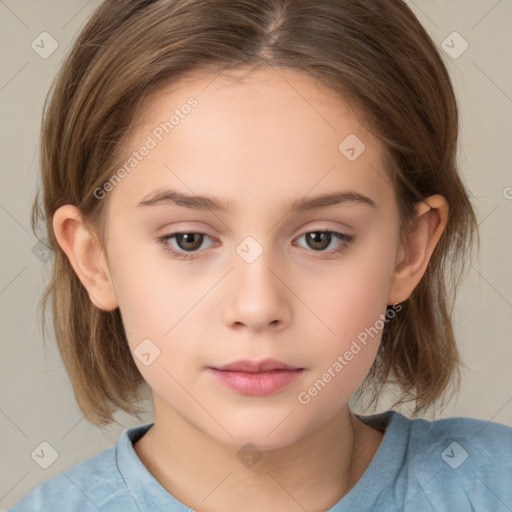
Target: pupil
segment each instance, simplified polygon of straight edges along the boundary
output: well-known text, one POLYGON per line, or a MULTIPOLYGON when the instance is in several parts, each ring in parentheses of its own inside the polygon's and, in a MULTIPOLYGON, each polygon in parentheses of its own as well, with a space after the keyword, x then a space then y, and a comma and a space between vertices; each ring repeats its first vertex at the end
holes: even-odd
MULTIPOLYGON (((185 250, 189 249, 196 249, 197 243, 197 241, 194 242, 194 238, 197 236, 200 241, 200 238, 202 236, 196 233, 183 233, 179 236, 183 239, 183 244, 179 243, 180 246, 184 244, 184 247, 180 247, 185 250)), ((200 247, 200 242, 199 245, 200 247)))
POLYGON ((312 240, 312 244, 309 244, 314 248, 320 249, 324 249, 329 245, 330 239, 330 233, 320 232, 313 232, 309 234, 309 236, 312 240), (322 240, 323 237, 323 242, 322 240))

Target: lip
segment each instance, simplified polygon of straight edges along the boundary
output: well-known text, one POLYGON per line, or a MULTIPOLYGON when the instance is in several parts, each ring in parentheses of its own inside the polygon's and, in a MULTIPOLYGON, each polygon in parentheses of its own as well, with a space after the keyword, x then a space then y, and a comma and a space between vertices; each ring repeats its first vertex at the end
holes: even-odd
POLYGON ((245 395, 263 396, 273 394, 289 385, 298 378, 304 369, 288 365, 280 361, 273 359, 266 359, 261 361, 241 360, 221 366, 207 368, 208 372, 221 383, 233 390, 245 395))
POLYGON ((225 365, 212 367, 212 368, 223 371, 230 371, 254 373, 271 371, 276 370, 298 370, 298 367, 288 365, 276 359, 267 358, 259 361, 245 359, 236 361, 225 365))

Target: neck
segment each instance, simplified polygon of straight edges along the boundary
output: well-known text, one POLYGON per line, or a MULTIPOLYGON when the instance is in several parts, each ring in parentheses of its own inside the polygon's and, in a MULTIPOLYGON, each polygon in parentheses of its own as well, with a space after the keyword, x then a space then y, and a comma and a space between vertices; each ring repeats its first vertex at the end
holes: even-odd
POLYGON ((168 408, 155 407, 155 421, 153 426, 133 447, 145 466, 166 490, 185 505, 206 512, 246 510, 249 502, 253 511, 282 510, 295 510, 324 511, 339 501, 355 484, 365 471, 382 440, 382 433, 364 424, 351 413, 347 405, 328 421, 295 443, 275 449, 241 454, 240 447, 227 446, 219 443, 187 422, 168 408))

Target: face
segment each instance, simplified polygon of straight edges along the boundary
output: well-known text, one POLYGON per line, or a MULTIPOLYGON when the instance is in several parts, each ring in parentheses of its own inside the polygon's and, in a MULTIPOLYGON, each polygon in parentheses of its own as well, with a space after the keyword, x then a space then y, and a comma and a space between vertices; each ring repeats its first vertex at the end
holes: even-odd
POLYGON ((108 190, 106 249, 109 269, 134 360, 155 395, 155 417, 171 412, 220 443, 239 446, 249 440, 264 450, 291 444, 326 423, 345 407, 373 363, 379 345, 390 285, 398 251, 398 210, 393 190, 385 174, 382 145, 359 122, 355 112, 338 96, 299 71, 263 69, 219 75, 196 75, 156 95, 143 111, 125 151, 128 172, 120 173, 122 179, 108 190), (241 360, 261 361, 270 358, 298 369, 250 376, 211 370, 241 360), (331 196, 330 200, 310 202, 321 196, 331 196))

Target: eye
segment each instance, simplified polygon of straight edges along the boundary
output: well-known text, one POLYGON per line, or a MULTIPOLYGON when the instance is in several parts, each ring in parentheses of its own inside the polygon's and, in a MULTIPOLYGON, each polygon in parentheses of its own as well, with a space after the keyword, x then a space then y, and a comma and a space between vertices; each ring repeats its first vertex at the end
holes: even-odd
MULTIPOLYGON (((198 257, 197 253, 199 253, 205 240, 214 240, 209 235, 199 232, 177 232, 157 237, 156 241, 163 247, 166 252, 178 259, 188 259, 198 257)), ((317 230, 306 232, 297 239, 305 237, 306 242, 313 251, 332 256, 338 254, 347 249, 349 244, 353 241, 354 236, 338 232, 327 230, 317 230), (326 250, 333 242, 340 242, 337 247, 326 250)))
POLYGON ((164 249, 167 252, 178 258, 185 259, 195 257, 194 253, 200 249, 205 239, 211 239, 211 237, 205 233, 195 232, 176 232, 161 237, 157 237, 157 241, 164 249), (172 239, 178 247, 176 250, 170 242, 172 239))
POLYGON ((304 237, 307 245, 316 252, 324 252, 330 254, 338 253, 346 249, 349 243, 353 241, 353 236, 338 232, 326 230, 317 230, 315 231, 310 231, 305 233, 298 238, 299 239, 304 237), (326 251, 326 250, 332 243, 341 242, 339 245, 333 249, 326 251))

